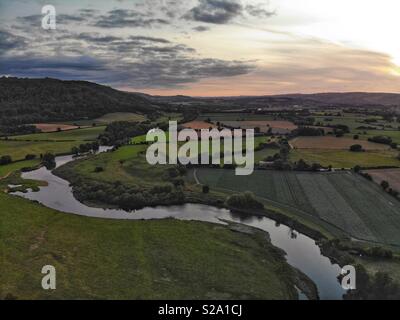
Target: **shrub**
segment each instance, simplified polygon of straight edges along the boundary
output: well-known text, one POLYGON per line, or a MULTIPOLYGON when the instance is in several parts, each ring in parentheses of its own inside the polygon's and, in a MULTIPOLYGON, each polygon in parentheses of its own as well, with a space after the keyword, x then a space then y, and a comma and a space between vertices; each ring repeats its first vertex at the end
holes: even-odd
POLYGON ((242 209, 253 209, 260 210, 264 208, 263 204, 256 200, 254 196, 251 192, 246 192, 242 194, 236 194, 229 197, 228 196, 227 202, 228 206, 235 208, 242 209))
POLYGON ((350 151, 355 152, 360 152, 364 151, 361 145, 357 144, 354 144, 356 145, 352 145, 350 148, 350 151))
POLYGON ((28 154, 25 156, 25 160, 34 160, 36 157, 37 156, 32 154, 28 154))
POLYGON ((7 155, 5 155, 1 157, 0 160, 0 165, 6 165, 11 163, 12 161, 12 160, 11 156, 7 155))

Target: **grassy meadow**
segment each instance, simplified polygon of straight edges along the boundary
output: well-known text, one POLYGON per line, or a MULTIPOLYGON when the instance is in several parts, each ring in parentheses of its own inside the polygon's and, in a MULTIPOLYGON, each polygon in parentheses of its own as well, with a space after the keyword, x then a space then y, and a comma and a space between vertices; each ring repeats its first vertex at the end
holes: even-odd
POLYGON ((168 220, 154 221, 117 221, 86 218, 57 212, 29 201, 0 193, 0 217, 1 221, 0 248, 2 254, 0 279, 1 285, 0 298, 10 297, 18 299, 297 299, 297 293, 294 287, 294 272, 286 263, 281 253, 271 246, 263 232, 250 228, 246 234, 234 231, 231 227, 197 222, 168 220), (47 292, 41 288, 41 270, 44 265, 54 265, 57 272, 57 290, 47 292))

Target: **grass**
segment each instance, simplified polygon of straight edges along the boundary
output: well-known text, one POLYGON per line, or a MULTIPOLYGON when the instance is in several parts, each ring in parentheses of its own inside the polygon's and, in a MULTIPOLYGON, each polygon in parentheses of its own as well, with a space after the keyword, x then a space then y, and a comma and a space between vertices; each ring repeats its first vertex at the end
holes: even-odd
POLYGON ((359 134, 360 139, 367 140, 370 138, 377 136, 386 136, 392 138, 393 142, 400 144, 400 130, 366 130, 367 134, 364 134, 364 130, 359 130, 355 133, 358 134, 359 134))
POLYGON ((268 243, 264 233, 252 228, 250 234, 234 232, 230 227, 197 222, 168 220, 150 221, 122 221, 93 219, 60 213, 21 198, 0 194, 0 249, 2 253, 0 282, 1 286, 0 298, 11 296, 20 299, 292 299, 298 296, 294 288, 293 271, 284 260, 282 254, 268 243), (44 291, 41 287, 41 270, 44 265, 54 265, 57 273, 57 290, 44 291))
POLYGON ((21 170, 23 168, 29 167, 33 167, 39 164, 40 162, 40 160, 36 159, 38 160, 32 160, 16 162, 12 163, 8 165, 0 166, 0 178, 2 178, 6 176, 15 171, 21 170))
POLYGON ((255 171, 251 177, 235 176, 234 171, 227 170, 197 169, 197 176, 202 184, 206 184, 213 188, 229 190, 233 192, 251 191, 257 196, 276 204, 280 204, 296 210, 300 210, 323 221, 335 226, 349 235, 359 239, 391 245, 400 246, 400 214, 400 203, 384 192, 376 185, 357 175, 349 173, 334 173, 329 174, 264 171, 255 171))
POLYGON ((399 153, 393 150, 381 151, 353 152, 345 150, 335 150, 317 149, 313 150, 307 149, 296 149, 291 151, 290 156, 290 161, 297 161, 301 159, 305 160, 308 163, 318 163, 326 167, 331 165, 335 168, 352 168, 357 165, 364 167, 393 166, 400 166, 400 161, 396 158, 399 153))
POLYGON ((108 124, 112 122, 121 121, 138 122, 142 122, 146 120, 146 116, 140 114, 130 113, 118 112, 120 113, 110 113, 103 116, 94 120, 95 123, 102 124, 108 124))
POLYGON ((49 152, 55 154, 61 154, 70 152, 73 146, 76 146, 83 142, 75 141, 53 142, 41 141, 37 142, 29 141, 22 141, 0 140, 0 155, 10 155, 13 161, 23 160, 27 154, 32 154, 38 156, 45 153, 49 152))
POLYGON ((64 131, 63 132, 45 133, 33 134, 16 136, 12 137, 12 140, 31 141, 88 141, 92 141, 96 140, 99 135, 105 130, 105 126, 98 126, 96 127, 84 128, 80 129, 64 131))
POLYGON ((276 120, 275 117, 268 115, 260 115, 244 113, 235 113, 231 112, 233 113, 205 113, 200 115, 197 120, 203 121, 209 119, 214 122, 229 121, 241 121, 262 120, 269 121, 276 120))

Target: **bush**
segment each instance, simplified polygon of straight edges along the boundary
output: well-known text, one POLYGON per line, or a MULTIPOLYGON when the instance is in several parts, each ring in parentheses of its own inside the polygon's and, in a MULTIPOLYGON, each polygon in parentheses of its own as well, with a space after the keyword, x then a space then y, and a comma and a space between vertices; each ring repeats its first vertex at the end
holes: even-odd
POLYGON ((1 157, 0 160, 0 165, 6 165, 12 163, 12 159, 11 156, 7 155, 5 155, 1 157))
POLYGON ((208 185, 204 185, 202 188, 202 192, 205 194, 208 194, 210 190, 209 186, 208 185))
POLYGON ((251 209, 262 210, 264 207, 262 203, 255 199, 254 195, 250 192, 246 192, 242 194, 236 194, 229 197, 228 196, 227 202, 228 206, 235 208, 242 209, 251 209))
POLYGON ((384 190, 387 190, 389 187, 389 183, 388 182, 384 180, 384 181, 381 182, 381 185, 384 190))
POLYGON ((25 156, 25 160, 34 160, 36 157, 37 156, 32 154, 28 154, 25 156))
POLYGON ((43 155, 42 159, 42 163, 47 169, 51 169, 55 168, 56 164, 55 160, 55 156, 54 155, 50 153, 47 153, 43 155))
POLYGON ((352 145, 350 148, 350 151, 355 152, 362 152, 364 151, 361 145, 357 144, 354 144, 356 145, 352 145))

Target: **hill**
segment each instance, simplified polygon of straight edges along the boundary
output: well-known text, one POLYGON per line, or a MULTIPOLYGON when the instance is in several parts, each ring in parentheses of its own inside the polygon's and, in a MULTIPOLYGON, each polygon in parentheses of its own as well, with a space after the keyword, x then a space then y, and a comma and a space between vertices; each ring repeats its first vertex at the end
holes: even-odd
POLYGON ((342 104, 356 106, 378 105, 387 106, 400 106, 400 94, 392 93, 377 93, 355 92, 349 92, 345 93, 328 93, 306 94, 296 94, 286 95, 280 96, 302 100, 310 100, 321 103, 330 104, 342 104))
POLYGON ((93 119, 108 113, 117 112, 131 112, 139 114, 153 114, 162 108, 140 95, 120 91, 104 86, 89 82, 81 81, 63 81, 49 78, 41 79, 30 79, 8 78, 4 77, 0 79, 0 125, 6 125, 25 124, 43 122, 66 121, 85 119, 93 119))

